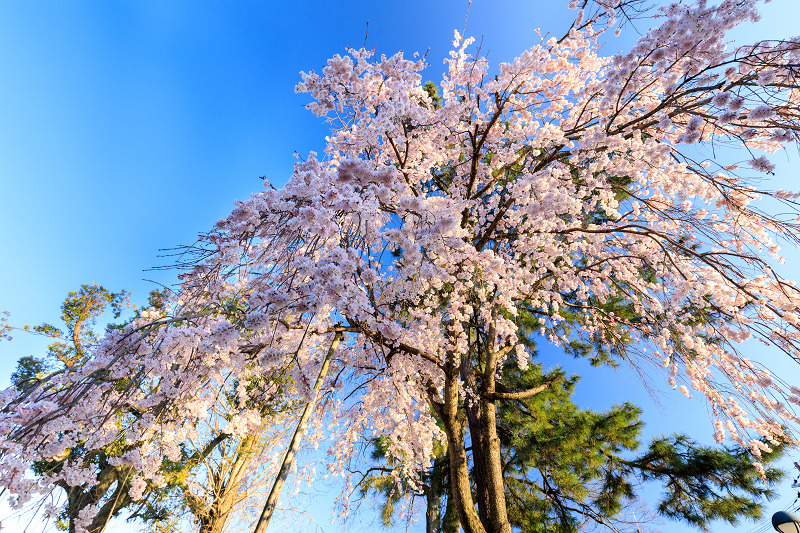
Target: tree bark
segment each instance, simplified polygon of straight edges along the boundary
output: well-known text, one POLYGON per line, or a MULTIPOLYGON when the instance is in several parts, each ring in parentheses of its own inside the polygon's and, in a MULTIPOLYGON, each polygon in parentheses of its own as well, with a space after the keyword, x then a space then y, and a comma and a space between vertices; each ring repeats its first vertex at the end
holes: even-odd
POLYGON ((444 402, 441 410, 448 446, 451 494, 461 525, 466 533, 487 533, 475 508, 471 491, 464 437, 464 427, 458 416, 459 406, 458 377, 458 368, 454 361, 449 361, 445 373, 444 402))
POLYGON ((113 494, 100 509, 97 515, 88 528, 89 533, 101 533, 104 529, 113 513, 124 504, 120 501, 120 495, 126 498, 128 485, 126 477, 130 475, 127 469, 111 466, 102 458, 99 465, 100 471, 97 484, 89 487, 85 490, 80 487, 71 487, 64 482, 58 483, 67 493, 66 513, 68 518, 68 533, 75 533, 76 528, 75 521, 78 517, 79 512, 88 506, 98 504, 110 490, 116 480, 117 484, 113 494))
MULTIPOLYGON (((132 472, 131 467, 114 467, 108 466, 112 471, 113 477, 105 488, 101 482, 102 494, 95 494, 93 499, 92 504, 97 504, 107 492, 111 483, 115 479, 117 483, 113 493, 106 502, 99 510, 88 529, 89 533, 101 533, 118 510, 130 505, 133 502, 128 494, 132 472)), ((84 507, 90 503, 85 502, 84 507)))
POLYGON ((238 495, 241 484, 253 455, 258 436, 249 435, 238 444, 235 457, 230 467, 230 471, 220 488, 213 496, 213 500, 210 508, 200 519, 199 533, 222 533, 226 523, 239 499, 238 495))
POLYGON ((501 352, 489 352, 487 355, 483 378, 484 393, 481 397, 481 409, 483 416, 483 424, 482 429, 485 451, 487 486, 490 499, 490 510, 491 528, 494 533, 512 533, 512 528, 508 519, 504 488, 500 439, 497 433, 496 404, 493 396, 495 392, 495 378, 497 371, 497 367, 501 352))
MULTIPOLYGON (((427 505, 426 512, 426 533, 450 533, 451 530, 447 529, 446 521, 450 518, 446 511, 444 517, 442 514, 442 500, 447 494, 448 478, 447 473, 449 462, 449 457, 446 452, 445 455, 434 460, 429 479, 429 484, 424 490, 427 505)), ((448 504, 453 500, 448 495, 447 499, 448 504)), ((458 527, 458 523, 456 518, 456 527, 458 527)), ((454 533, 458 533, 457 528, 454 533)))
POLYGON ((488 487, 486 457, 487 444, 483 427, 485 423, 483 419, 482 404, 479 398, 480 393, 473 365, 468 354, 461 354, 460 374, 466 389, 473 392, 476 396, 469 396, 464 400, 465 408, 472 447, 473 469, 475 485, 475 490, 479 516, 483 524, 487 525, 491 523, 490 498, 488 487))
POLYGON ((425 489, 426 503, 426 533, 439 533, 441 530, 441 500, 443 493, 443 474, 434 462, 430 479, 430 485, 425 489))
POLYGON ((444 516, 443 517, 441 527, 441 533, 460 533, 460 522, 451 493, 448 493, 444 516))

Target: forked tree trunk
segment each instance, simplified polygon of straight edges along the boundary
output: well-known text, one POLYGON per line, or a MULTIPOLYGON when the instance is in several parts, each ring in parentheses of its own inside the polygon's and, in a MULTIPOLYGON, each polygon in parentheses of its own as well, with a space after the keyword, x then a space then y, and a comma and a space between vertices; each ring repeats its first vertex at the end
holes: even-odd
POLYGON ((108 497, 86 530, 90 533, 102 533, 115 511, 129 504, 130 499, 127 493, 131 474, 130 467, 116 467, 109 465, 102 459, 97 484, 84 491, 79 487, 62 486, 68 493, 66 509, 68 517, 68 533, 75 533, 76 527, 75 523, 81 510, 90 505, 97 505, 108 493, 114 487, 113 493, 108 497))
POLYGON ((499 352, 487 353, 483 378, 483 391, 481 395, 482 435, 482 443, 485 448, 485 467, 487 490, 489 496, 490 520, 493 533, 512 533, 512 528, 508 519, 504 488, 500 439, 497 432, 495 389, 495 378, 497 371, 499 352))
POLYGON ((133 501, 128 493, 132 471, 131 467, 124 467, 116 470, 117 484, 113 494, 100 509, 88 529, 88 533, 102 533, 117 510, 129 506, 133 501))
POLYGON ((444 400, 440 413, 447 437, 450 462, 450 474, 451 496, 463 529, 467 533, 512 533, 505 499, 500 441, 496 426, 495 375, 500 352, 486 353, 485 367, 479 388, 474 367, 468 356, 459 357, 451 355, 445 375, 444 400), (464 423, 458 416, 460 401, 458 390, 459 375, 463 380, 465 387, 480 396, 468 400, 465 411, 471 437, 474 477, 474 486, 480 512, 476 512, 470 480, 465 446, 464 423))
POLYGON ((246 437, 238 444, 235 457, 230 465, 230 469, 225 479, 221 481, 219 489, 214 489, 212 504, 199 518, 199 533, 222 533, 232 511, 239 500, 239 492, 243 478, 248 470, 258 438, 255 434, 246 437))
POLYGON ((450 361, 445 372, 444 402, 441 408, 441 413, 446 435, 449 458, 449 468, 451 488, 451 494, 461 525, 466 533, 486 533, 487 531, 475 509, 470 483, 464 436, 464 427, 458 415, 459 407, 459 392, 458 367, 454 361, 450 361))
MULTIPOLYGON (((475 497, 477 501, 479 517, 484 525, 491 523, 490 499, 487 476, 487 443, 483 429, 484 423, 482 404, 479 398, 470 397, 465 400, 465 408, 472 447, 473 468, 475 487, 475 497)), ((460 374, 464 384, 471 391, 479 391, 474 368, 468 354, 461 354, 460 374)))

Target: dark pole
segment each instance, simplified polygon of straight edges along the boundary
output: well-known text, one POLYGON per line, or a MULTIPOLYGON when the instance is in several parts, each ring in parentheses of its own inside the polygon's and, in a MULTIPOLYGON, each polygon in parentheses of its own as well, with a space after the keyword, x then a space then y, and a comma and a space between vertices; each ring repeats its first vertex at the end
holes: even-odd
POLYGON ((793 513, 785 511, 779 511, 772 516, 772 525, 775 530, 781 533, 800 533, 800 517, 793 513))

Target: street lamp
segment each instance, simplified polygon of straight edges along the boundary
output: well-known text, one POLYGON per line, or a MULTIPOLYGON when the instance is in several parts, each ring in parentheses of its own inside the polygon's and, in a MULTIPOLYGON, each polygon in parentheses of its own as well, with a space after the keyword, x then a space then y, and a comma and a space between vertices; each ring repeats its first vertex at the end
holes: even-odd
POLYGON ((778 511, 772 517, 772 525, 775 530, 782 533, 800 533, 800 517, 793 513, 785 511, 778 511))

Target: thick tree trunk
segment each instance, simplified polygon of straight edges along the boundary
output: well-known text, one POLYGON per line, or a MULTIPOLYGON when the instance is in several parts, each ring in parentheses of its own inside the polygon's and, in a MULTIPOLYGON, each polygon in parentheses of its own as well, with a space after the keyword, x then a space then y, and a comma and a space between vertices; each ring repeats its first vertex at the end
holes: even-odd
MULTIPOLYGON (((426 533, 436 533, 449 532, 445 523, 448 518, 446 511, 444 518, 442 515, 442 500, 447 493, 448 479, 447 472, 449 465, 449 457, 446 452, 445 455, 436 459, 431 470, 429 481, 429 485, 424 490, 427 505, 426 512, 426 533)), ((448 495, 447 500, 449 505, 452 499, 448 495)), ((458 533, 457 528, 453 533, 458 533)), ((456 518, 456 528, 458 523, 456 518)))
POLYGON ((426 533, 439 533, 441 529, 441 500, 443 492, 443 473, 438 472, 435 464, 434 466, 430 481, 430 486, 425 490, 426 502, 426 533))
POLYGON ((468 527, 465 523, 475 511, 470 490, 469 499, 465 498, 465 487, 469 488, 469 473, 466 467, 467 462, 464 439, 463 426, 457 415, 459 403, 456 377, 446 374, 444 420, 451 460, 451 482, 452 492, 462 525, 467 533, 473 531, 485 531, 493 533, 513 533, 508 517, 504 489, 501 448, 496 426, 495 383, 498 361, 503 352, 490 352, 485 354, 485 367, 479 384, 473 362, 467 353, 459 358, 458 373, 461 377, 468 395, 464 402, 472 447, 473 469, 473 479, 478 506, 478 520, 480 529, 473 524, 468 527), (455 413, 450 413, 451 405, 455 405, 455 413), (454 391, 447 388, 456 386, 454 391))
POLYGON ((451 489, 451 494, 461 525, 466 533, 487 533, 475 508, 472 496, 464 438, 464 427, 458 416, 459 405, 458 372, 456 363, 448 364, 445 374, 444 403, 442 407, 442 416, 446 434, 449 458, 449 469, 451 489))
POLYGON ((451 493, 448 493, 444 516, 443 517, 441 527, 441 533, 460 533, 460 523, 456 508, 451 493))
POLYGON ((109 467, 113 470, 109 473, 108 484, 101 482, 97 488, 102 491, 102 495, 96 497, 94 504, 98 503, 106 493, 111 483, 115 480, 117 482, 113 493, 101 507, 88 529, 88 533, 101 533, 118 510, 127 507, 133 502, 128 493, 130 486, 130 481, 133 473, 131 467, 109 467))
POLYGON ((486 364, 483 377, 483 386, 484 390, 481 396, 481 409, 483 417, 482 436, 482 443, 485 448, 486 482, 490 500, 489 504, 490 510, 491 530, 495 533, 512 533, 512 528, 508 519, 504 488, 500 440, 497 434, 496 405, 493 396, 495 392, 495 379, 500 352, 489 352, 486 358, 486 364))
POLYGON ((105 528, 110 518, 116 510, 130 502, 127 493, 128 485, 126 476, 130 475, 128 469, 115 467, 107 464, 106 460, 101 460, 101 471, 96 485, 90 487, 85 491, 78 487, 70 487, 65 484, 61 485, 67 492, 67 503, 66 508, 68 519, 68 533, 75 533, 76 527, 75 523, 81 510, 90 505, 97 505, 108 492, 116 480, 117 484, 113 494, 100 509, 97 515, 88 527, 89 533, 101 533, 105 528))
MULTIPOLYGON (((472 447, 473 468, 475 487, 475 493, 478 506, 479 517, 485 526, 491 523, 490 499, 487 476, 487 460, 486 456, 487 446, 483 429, 484 423, 481 403, 478 397, 468 396, 465 400, 465 408, 472 447)), ((468 354, 462 354, 461 358, 460 373, 465 387, 476 394, 480 393, 473 365, 468 354)))

